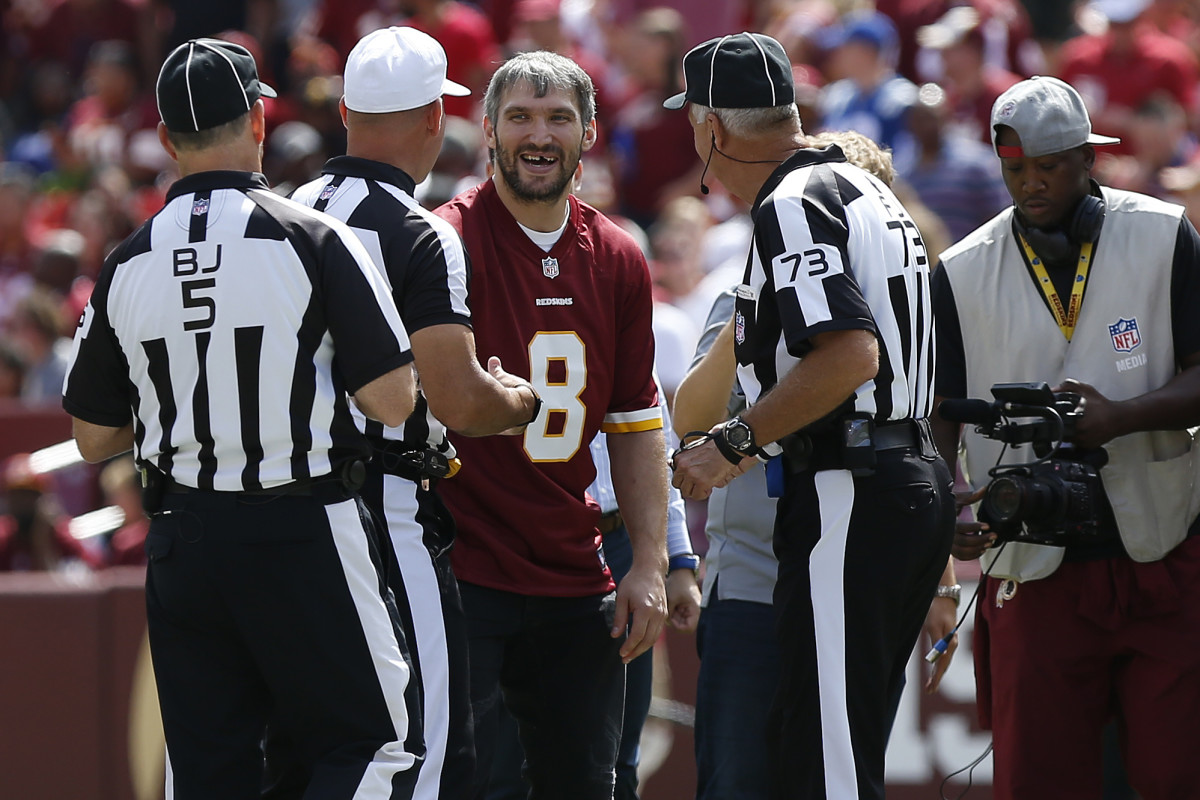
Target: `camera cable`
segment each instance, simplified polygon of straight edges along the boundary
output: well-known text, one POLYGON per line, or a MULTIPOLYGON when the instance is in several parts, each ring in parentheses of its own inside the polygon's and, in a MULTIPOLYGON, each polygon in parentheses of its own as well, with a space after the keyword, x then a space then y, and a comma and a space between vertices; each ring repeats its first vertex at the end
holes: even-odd
MULTIPOLYGON (((970 612, 979 596, 992 568, 995 564, 995 559, 982 575, 966 607, 963 611, 954 627, 943 637, 934 643, 925 656, 925 660, 931 664, 936 663, 946 652, 952 640, 970 612)), ((1001 542, 996 551, 996 557, 1000 555, 1008 542, 1006 540, 1001 542)))
MULTIPOLYGON (((977 600, 995 563, 994 558, 992 563, 982 575, 967 605, 952 630, 936 642, 926 655, 925 660, 931 664, 936 663, 946 652, 950 643, 977 600)), ((939 793, 942 800, 950 800, 945 793, 948 781, 966 771, 968 779, 965 788, 952 800, 961 800, 973 785, 973 770, 991 753, 993 745, 991 741, 980 755, 963 767, 945 776, 939 788, 939 793)), ((1008 542, 1004 540, 996 550, 996 557, 1000 555, 1008 542)))
POLYGON ((947 784, 951 779, 967 771, 967 783, 963 790, 952 799, 955 800, 961 800, 973 786, 973 770, 986 759, 988 755, 992 752, 993 746, 990 740, 988 745, 980 755, 963 767, 951 773, 944 778, 939 788, 939 794, 943 800, 951 800, 951 798, 947 798, 945 792, 947 784))

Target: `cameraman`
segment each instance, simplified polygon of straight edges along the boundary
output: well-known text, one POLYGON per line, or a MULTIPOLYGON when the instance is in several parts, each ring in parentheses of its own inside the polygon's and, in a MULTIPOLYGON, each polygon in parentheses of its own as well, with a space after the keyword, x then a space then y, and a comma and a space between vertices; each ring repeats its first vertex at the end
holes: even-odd
MULTIPOLYGON (((1100 503, 1099 532, 1091 543, 1054 547, 1009 542, 999 551, 997 536, 983 525, 960 526, 953 553, 960 558, 982 558, 989 575, 977 611, 976 672, 981 723, 994 731, 995 798, 1095 798, 1101 796, 1101 728, 1115 714, 1131 784, 1145 799, 1195 797, 1200 786, 1200 540, 1195 522, 1200 500, 1193 474, 1193 438, 1184 428, 1200 423, 1200 238, 1179 207, 1139 194, 1099 187, 1089 176, 1097 157, 1093 145, 1118 141, 1094 134, 1080 94, 1062 81, 1042 77, 1020 82, 998 98, 992 112, 993 142, 1014 205, 945 252, 932 289, 939 334, 936 391, 941 398, 985 397, 993 383, 1044 380, 1083 397, 1083 414, 1071 442, 1079 448, 1105 447, 1109 462, 1100 472, 1107 498, 1100 503)), ((1004 445, 967 431, 967 472, 980 489, 1004 445)), ((934 417, 939 447, 949 461, 956 456, 959 426, 934 417)), ((1005 453, 1006 464, 1031 460, 1027 447, 1005 453)))

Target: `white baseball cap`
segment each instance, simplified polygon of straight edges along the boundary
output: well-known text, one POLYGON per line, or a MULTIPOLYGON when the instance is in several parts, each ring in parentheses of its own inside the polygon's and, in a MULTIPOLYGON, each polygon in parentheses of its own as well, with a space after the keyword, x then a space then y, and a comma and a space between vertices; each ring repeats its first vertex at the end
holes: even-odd
POLYGON ((442 95, 465 96, 471 94, 469 89, 446 78, 447 60, 443 47, 432 37, 414 28, 394 26, 370 32, 358 42, 348 56, 344 76, 344 101, 348 109, 364 113, 386 113, 414 109, 427 105, 442 95))

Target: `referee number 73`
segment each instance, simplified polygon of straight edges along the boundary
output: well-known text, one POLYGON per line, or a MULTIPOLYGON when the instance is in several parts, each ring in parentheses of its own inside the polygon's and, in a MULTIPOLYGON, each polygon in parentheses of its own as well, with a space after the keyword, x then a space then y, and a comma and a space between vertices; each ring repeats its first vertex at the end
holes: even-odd
POLYGON ((812 277, 819 277, 830 273, 841 274, 840 261, 835 265, 830 263, 825 248, 814 248, 798 253, 791 253, 776 257, 773 261, 773 266, 776 270, 787 269, 790 263, 790 276, 787 283, 794 283, 802 266, 806 268, 807 276, 812 277))

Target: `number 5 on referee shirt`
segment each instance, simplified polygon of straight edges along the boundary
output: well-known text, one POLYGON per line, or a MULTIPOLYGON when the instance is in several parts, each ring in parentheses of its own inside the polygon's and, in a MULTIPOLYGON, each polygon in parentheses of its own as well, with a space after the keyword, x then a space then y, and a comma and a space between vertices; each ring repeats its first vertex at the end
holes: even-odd
MULTIPOLYGON (((184 321, 184 331, 199 330, 211 327, 215 321, 216 305, 214 298, 196 293, 216 287, 216 277, 185 280, 181 284, 182 304, 185 309, 204 309, 202 318, 184 321)), ((217 244, 209 266, 200 267, 200 255, 195 247, 173 249, 173 273, 175 277, 186 277, 217 272, 221 264, 222 246, 217 244)))
POLYGON ((561 462, 570 460, 581 447, 586 408, 580 398, 587 385, 585 344, 574 331, 560 332, 537 332, 529 344, 530 382, 543 400, 543 412, 538 421, 526 428, 524 435, 524 449, 532 462, 561 462))

